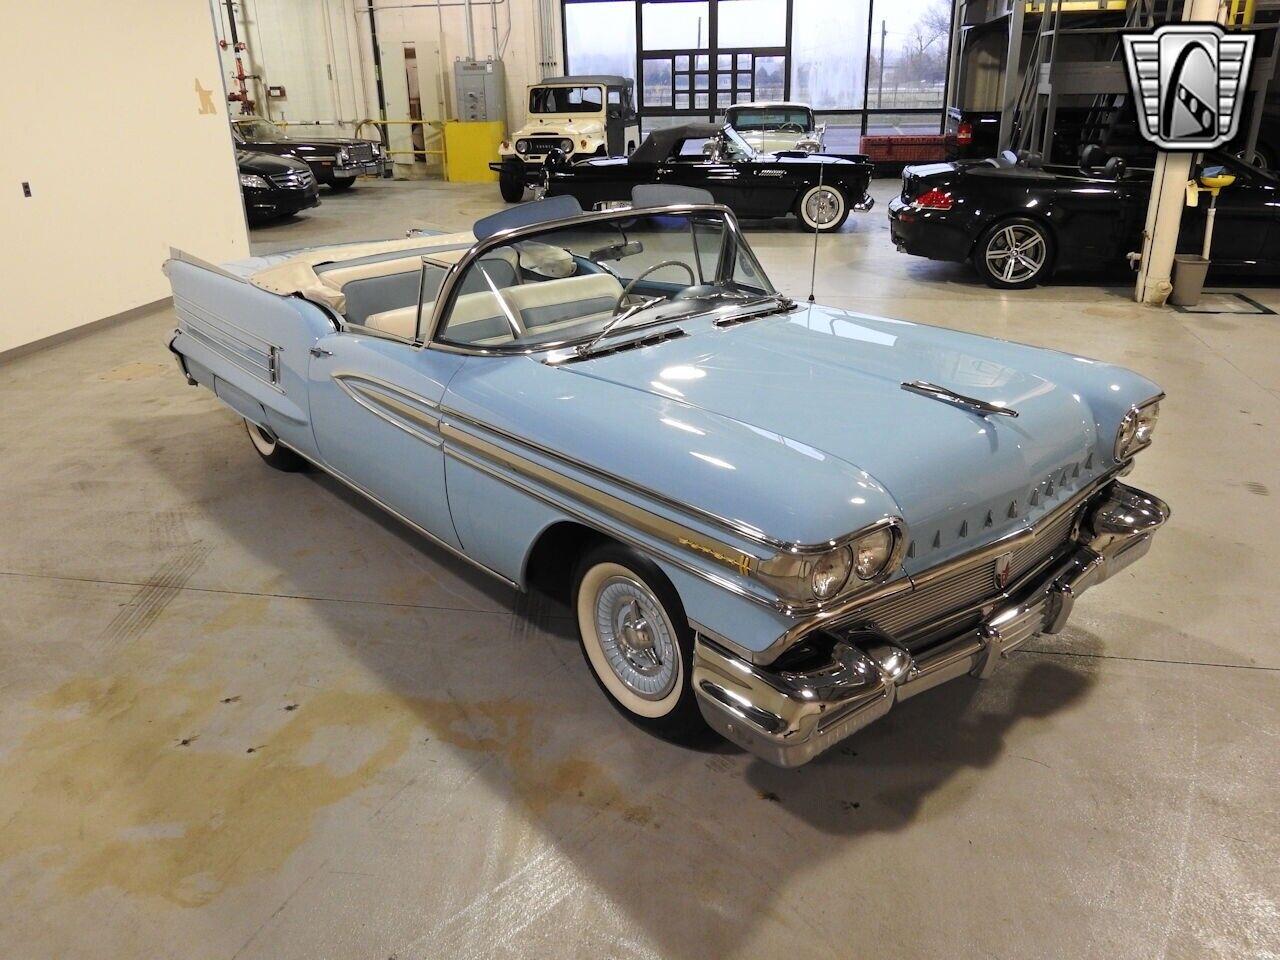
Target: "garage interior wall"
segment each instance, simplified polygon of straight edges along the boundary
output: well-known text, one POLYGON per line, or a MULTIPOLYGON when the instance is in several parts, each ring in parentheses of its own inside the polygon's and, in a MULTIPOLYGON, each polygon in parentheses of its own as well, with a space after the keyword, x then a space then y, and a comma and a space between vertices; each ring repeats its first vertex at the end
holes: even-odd
POLYGON ((133 0, 129 4, 96 0, 61 0, 57 3, 5 4, 5 24, 0 36, 0 85, 5 91, 2 122, 7 134, 1 161, 0 218, 10 239, 0 260, 6 296, 0 309, 0 353, 166 298, 170 290, 161 268, 172 245, 214 262, 248 255, 248 243, 233 151, 227 131, 227 110, 207 0, 133 0))
MULTIPOLYGON (((295 129, 313 135, 350 135, 359 120, 379 117, 368 10, 366 0, 232 0, 240 40, 246 44, 244 70, 258 77, 247 82, 258 114, 300 125, 295 129), (285 98, 267 98, 266 86, 285 87, 285 98)), ((390 120, 406 120, 409 96, 405 67, 405 46, 412 47, 417 60, 422 119, 439 120, 456 118, 453 61, 468 57, 467 4, 460 0, 377 0, 377 31, 390 120)), ((471 0, 471 43, 476 59, 501 58, 506 70, 508 128, 513 129, 525 122, 524 87, 562 68, 559 1, 551 0, 471 0), (555 34, 544 58, 538 30, 544 5, 555 34)), ((221 38, 229 40, 226 0, 213 0, 221 38)), ((234 56, 229 48, 222 53, 223 71, 229 88, 234 90, 234 56)), ((377 128, 365 126, 360 135, 375 137, 377 128)))

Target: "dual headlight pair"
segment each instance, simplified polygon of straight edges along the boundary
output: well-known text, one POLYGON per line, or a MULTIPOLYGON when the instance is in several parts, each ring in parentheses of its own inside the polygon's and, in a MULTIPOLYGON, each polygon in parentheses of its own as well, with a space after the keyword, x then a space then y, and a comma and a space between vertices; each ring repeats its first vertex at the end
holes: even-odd
MULTIPOLYGON (((558 141, 557 146, 567 154, 572 154, 574 145, 572 139, 564 138, 558 141)), ((515 146, 516 153, 524 154, 528 152, 530 148, 529 141, 522 139, 516 141, 515 146)))
POLYGON ((1158 397, 1132 409, 1126 414, 1119 427, 1115 443, 1114 455, 1117 462, 1123 462, 1151 444, 1152 436, 1158 420, 1160 398, 1158 397))
POLYGON ((880 526, 822 553, 797 555, 782 554, 762 564, 758 570, 758 577, 777 589, 781 595, 801 604, 828 601, 846 592, 850 585, 877 581, 886 573, 897 552, 899 532, 895 526, 880 526))

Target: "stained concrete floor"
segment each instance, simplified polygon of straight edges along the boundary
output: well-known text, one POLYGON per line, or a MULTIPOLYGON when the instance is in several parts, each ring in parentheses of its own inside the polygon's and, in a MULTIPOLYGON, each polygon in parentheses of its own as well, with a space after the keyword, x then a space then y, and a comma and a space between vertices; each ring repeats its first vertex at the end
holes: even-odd
MULTIPOLYGON (((0 889, 0 955, 8 957, 290 958, 639 957, 1258 958, 1280 953, 1280 773, 1279 488, 1280 324, 1275 316, 1196 316, 1135 307, 1124 288, 1074 284, 1000 296, 976 284, 964 268, 906 259, 890 247, 883 210, 894 181, 879 181, 879 208, 818 243, 820 301, 1086 353, 1139 368, 1168 389, 1158 440, 1132 477, 1171 502, 1176 515, 1145 561, 1085 597, 1067 633, 1019 652, 991 682, 960 681, 913 700, 811 766, 783 773, 729 748, 687 751, 644 737, 613 713, 588 679, 565 610, 539 597, 517 597, 417 539, 320 475, 279 475, 259 463, 235 417, 179 380, 162 343, 173 321, 168 309, 0 366, 0 889)), ((254 232, 256 251, 400 233, 408 226, 462 227, 496 206, 496 188, 369 182, 302 217, 254 232)), ((781 289, 805 294, 810 238, 784 224, 749 235, 781 289)), ((1250 296, 1280 310, 1280 291, 1252 289, 1250 296)))

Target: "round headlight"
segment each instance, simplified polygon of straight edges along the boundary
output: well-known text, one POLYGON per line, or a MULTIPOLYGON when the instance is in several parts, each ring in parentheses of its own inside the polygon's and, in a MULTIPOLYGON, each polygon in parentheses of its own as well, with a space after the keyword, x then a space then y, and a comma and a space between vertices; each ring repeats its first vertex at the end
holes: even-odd
POLYGON ((561 140, 559 144, 561 149, 567 153, 571 153, 573 150, 573 140, 566 138, 561 140))
POLYGON ((814 562, 810 578, 810 583, 813 594, 819 600, 827 600, 834 596, 843 588, 849 577, 853 564, 853 554, 849 547, 842 547, 823 555, 814 562))
POLYGON ((861 538, 853 544, 855 554, 854 571, 857 577, 862 580, 873 580, 882 573, 892 557, 895 539, 892 529, 884 528, 861 538))
POLYGON ((527 152, 529 147, 528 141, 522 139, 515 142, 515 149, 518 153, 523 154, 527 152))

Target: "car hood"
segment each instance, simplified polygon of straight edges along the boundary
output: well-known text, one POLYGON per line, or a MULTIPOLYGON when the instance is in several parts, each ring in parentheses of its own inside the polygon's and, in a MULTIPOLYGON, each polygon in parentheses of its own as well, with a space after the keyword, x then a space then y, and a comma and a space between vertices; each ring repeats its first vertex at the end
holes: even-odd
POLYGON ((600 136, 604 132, 604 121, 575 119, 553 116, 530 117, 525 125, 510 139, 513 141, 522 137, 540 137, 561 134, 567 136, 600 136))
MULTIPOLYGON (((772 502, 791 501, 827 526, 803 531, 810 541, 843 534, 891 510, 906 519, 914 544, 907 570, 925 568, 993 540, 1035 520, 1114 467, 1111 447, 1123 412, 1160 392, 1154 384, 1127 370, 1091 360, 937 328, 813 306, 784 315, 698 333, 650 348, 620 352, 564 366, 573 378, 611 384, 662 403, 670 418, 704 433, 691 448, 734 469, 720 470, 714 485, 722 492, 752 472, 751 487, 769 489, 772 502), (1019 417, 986 416, 901 389, 903 381, 927 380, 972 397, 1016 409, 1019 417), (770 438, 798 457, 762 456, 737 436, 741 430, 770 438)), ((632 430, 625 403, 614 399, 606 409, 620 431, 632 430)), ((751 520, 765 528, 778 519, 759 508, 751 520)), ((632 435, 629 440, 642 449, 648 438, 632 435)))
POLYGON ((240 172, 267 175, 286 173, 309 169, 305 163, 291 157, 277 155, 253 151, 237 151, 236 158, 240 172))

